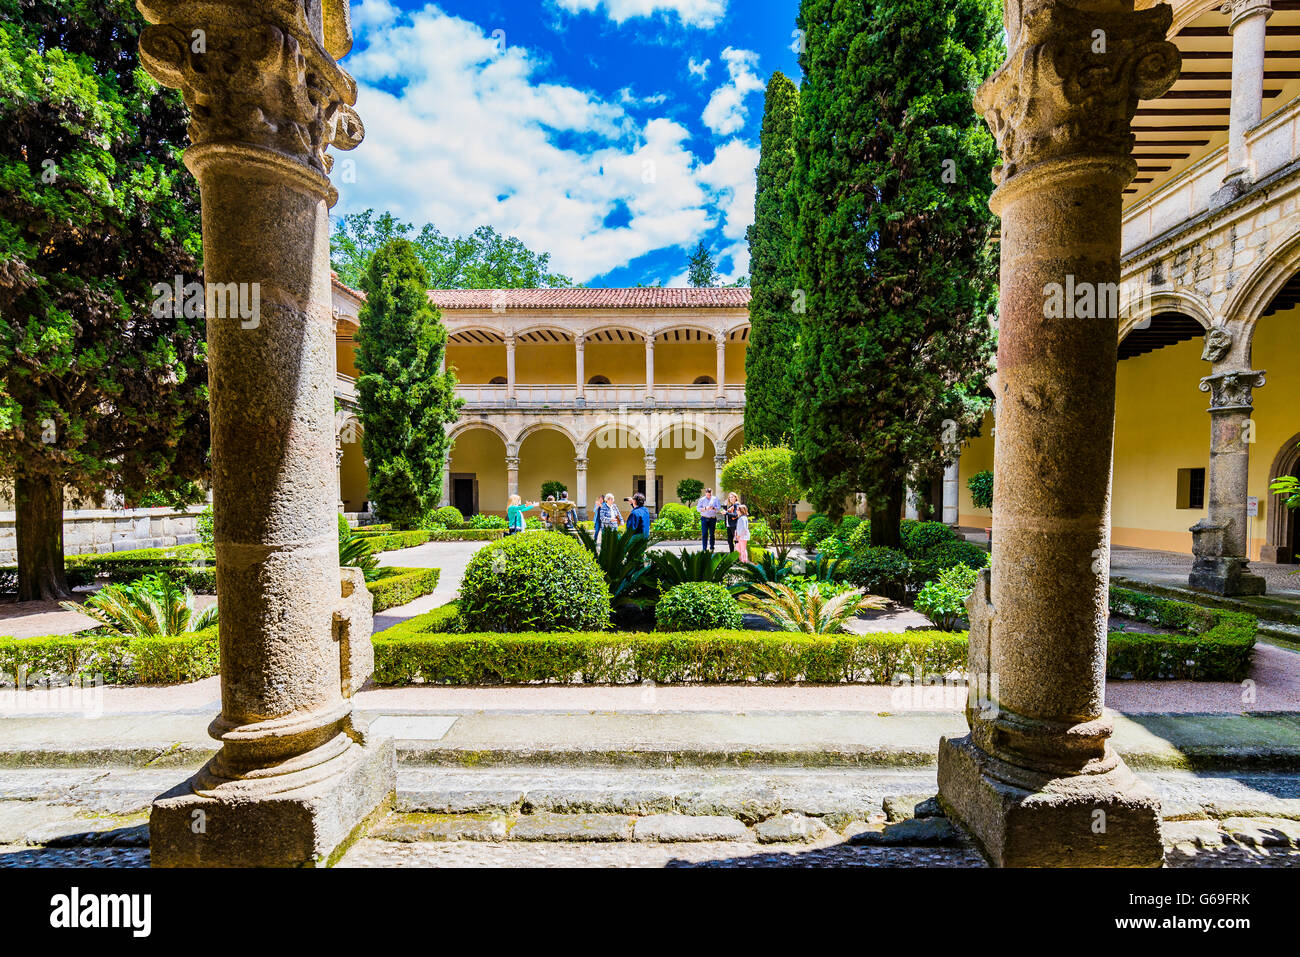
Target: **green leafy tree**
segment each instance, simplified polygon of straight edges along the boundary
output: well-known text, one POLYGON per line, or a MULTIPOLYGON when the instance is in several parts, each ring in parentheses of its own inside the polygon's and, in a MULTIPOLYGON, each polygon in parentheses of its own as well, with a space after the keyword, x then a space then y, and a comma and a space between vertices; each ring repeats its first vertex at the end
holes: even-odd
POLYGON ((780 557, 784 558, 794 543, 791 516, 796 505, 804 496, 804 488, 796 472, 794 455, 790 448, 782 445, 759 445, 747 447, 731 459, 722 470, 721 485, 729 492, 736 492, 753 516, 765 520, 771 529, 780 557))
POLYGON ((192 502, 206 468, 208 439, 205 335, 201 292, 174 303, 154 290, 156 284, 172 290, 176 275, 198 283, 200 240, 197 188, 181 162, 186 119, 180 95, 157 85, 140 67, 136 45, 144 20, 129 0, 0 0, 0 477, 15 484, 20 600, 70 598, 63 562, 62 513, 65 498, 88 502, 113 489, 129 502, 192 502))
POLYGON ((718 278, 715 262, 711 253, 702 240, 691 255, 688 273, 688 283, 694 287, 715 287, 718 283, 718 278))
MULTIPOLYGON (((704 488, 704 484, 701 480, 692 478, 684 478, 677 483, 676 492, 678 499, 683 505, 694 506, 701 498, 704 488)), ((714 490, 719 493, 722 490, 714 490)))
POLYGON ((955 444, 976 433, 986 405, 980 394, 995 351, 990 316, 995 303, 996 257, 989 244, 995 221, 987 206, 996 146, 972 106, 973 92, 1003 59, 999 6, 994 0, 802 0, 798 24, 806 37, 792 200, 795 260, 807 299, 795 361, 798 387, 793 445, 812 503, 835 519, 852 491, 864 493, 872 509, 872 543, 896 546, 907 474, 936 475, 955 444))
POLYGON ((427 224, 414 236, 412 224, 402 222, 387 211, 377 215, 373 208, 341 218, 331 235, 332 266, 345 284, 358 287, 372 253, 395 239, 409 239, 430 278, 430 288, 459 289, 566 287, 575 285, 570 277, 550 272, 550 253, 534 253, 519 239, 502 235, 490 226, 481 226, 467 237, 445 237, 433 224, 427 224))
POLYGON ((440 499, 443 467, 450 445, 443 425, 455 422, 462 400, 455 398, 455 379, 451 372, 440 372, 448 336, 439 313, 428 299, 428 276, 411 241, 397 238, 379 249, 371 257, 361 285, 368 299, 361 309, 357 345, 359 416, 363 426, 363 450, 370 467, 370 498, 383 519, 416 528, 436 507, 440 499))
POLYGON ((755 221, 748 231, 752 285, 750 345, 746 352, 745 437, 752 442, 783 442, 791 435, 794 390, 792 359, 802 303, 796 294, 797 280, 792 253, 790 217, 787 205, 795 160, 794 129, 798 114, 799 90, 783 73, 775 72, 767 86, 755 204, 755 221))

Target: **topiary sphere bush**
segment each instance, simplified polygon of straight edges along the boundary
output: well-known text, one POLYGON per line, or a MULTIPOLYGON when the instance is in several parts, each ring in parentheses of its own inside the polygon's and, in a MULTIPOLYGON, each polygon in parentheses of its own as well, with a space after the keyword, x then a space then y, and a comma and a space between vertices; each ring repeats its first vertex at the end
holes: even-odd
POLYGON ((466 523, 463 515, 456 507, 448 505, 436 509, 431 517, 434 522, 450 529, 459 529, 466 523))
POLYGON ((813 515, 808 522, 801 543, 806 550, 815 550, 822 541, 834 534, 834 527, 828 518, 823 515, 813 515))
POLYGON ((867 548, 849 561, 846 577, 849 582, 872 593, 901 601, 911 573, 911 563, 902 551, 882 546, 867 548))
POLYGON ((610 595, 603 572, 592 554, 576 539, 559 532, 539 532, 506 537, 478 551, 470 560, 461 584, 459 605, 466 632, 569 632, 606 630, 611 616, 610 595))
POLYGON ((941 522, 904 521, 900 528, 903 549, 906 554, 914 558, 927 552, 932 548, 948 542, 957 541, 956 533, 947 525, 941 522))
POLYGON ((693 534, 698 530, 699 520, 699 515, 694 509, 679 503, 671 502, 663 505, 659 512, 657 520, 664 521, 666 525, 670 525, 679 530, 688 530, 693 534))
POLYGON ((669 632, 715 630, 719 629, 736 630, 743 628, 743 614, 737 601, 723 585, 709 582, 689 582, 675 586, 662 596, 655 609, 657 630, 669 632))

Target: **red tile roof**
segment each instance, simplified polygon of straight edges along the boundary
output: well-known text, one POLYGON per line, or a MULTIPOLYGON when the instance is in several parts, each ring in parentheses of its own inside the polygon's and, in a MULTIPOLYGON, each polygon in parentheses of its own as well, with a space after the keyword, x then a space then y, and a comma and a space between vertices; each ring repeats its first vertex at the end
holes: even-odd
MULTIPOLYGON (((429 295, 432 302, 440 308, 455 309, 474 309, 635 308, 658 309, 691 308, 748 308, 751 300, 751 289, 738 287, 706 288, 685 287, 681 288, 648 287, 644 288, 536 288, 518 289, 430 290, 429 295)), ((362 302, 366 299, 365 293, 346 286, 333 271, 331 277, 334 286, 362 302)))
POLYGON ((429 294, 432 301, 441 308, 456 309, 544 309, 635 308, 658 309, 695 308, 748 308, 751 297, 749 288, 546 288, 487 290, 431 290, 429 294))

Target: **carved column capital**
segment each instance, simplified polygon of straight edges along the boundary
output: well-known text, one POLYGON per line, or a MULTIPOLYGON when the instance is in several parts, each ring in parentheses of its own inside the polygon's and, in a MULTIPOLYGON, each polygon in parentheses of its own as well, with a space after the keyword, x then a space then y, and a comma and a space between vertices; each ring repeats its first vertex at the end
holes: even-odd
POLYGON ((513 471, 517 471, 520 464, 520 458, 515 456, 507 456, 505 460, 507 469, 513 471))
POLYGON ((1229 32, 1231 33, 1244 20, 1254 16, 1263 15, 1266 20, 1270 17, 1273 11, 1270 0, 1227 0, 1220 6, 1220 12, 1230 17, 1229 32))
POLYGON ((1140 100, 1160 97, 1179 75, 1181 57, 1176 46, 1165 39, 1173 14, 1166 4, 1142 11, 1084 9, 1062 0, 1008 0, 1005 19, 1012 49, 1006 62, 978 91, 975 103, 997 141, 1003 157, 1002 182, 1039 162, 1074 157, 1108 156, 1128 163, 1134 139, 1129 129, 1140 100))
POLYGON ((325 45, 328 32, 332 48, 345 50, 351 41, 336 34, 347 32, 334 3, 326 15, 319 4, 293 0, 270 0, 257 4, 201 0, 138 0, 138 5, 148 22, 140 37, 141 60, 148 72, 166 86, 180 89, 190 113, 189 136, 193 146, 238 146, 264 149, 327 175, 333 163, 327 148, 353 149, 361 142, 365 131, 354 107, 357 92, 356 83, 337 63, 325 45))
POLYGON ((1200 382, 1200 390, 1211 394, 1210 413, 1251 412, 1253 408, 1253 390, 1266 385, 1266 375, 1264 371, 1245 370, 1220 373, 1203 378, 1200 382))
POLYGON ((585 456, 580 456, 575 458, 574 462, 576 471, 585 471, 588 467, 588 460, 585 456))

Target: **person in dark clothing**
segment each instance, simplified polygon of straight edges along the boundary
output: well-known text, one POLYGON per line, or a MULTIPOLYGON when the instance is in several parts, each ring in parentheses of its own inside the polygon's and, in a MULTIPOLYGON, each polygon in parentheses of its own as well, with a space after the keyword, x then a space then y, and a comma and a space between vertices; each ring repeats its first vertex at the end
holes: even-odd
POLYGON ((727 543, 731 552, 736 552, 736 545, 735 534, 740 506, 740 501, 737 493, 733 492, 728 494, 726 503, 723 508, 725 520, 727 543))
POLYGON ((651 523, 649 512, 645 507, 645 494, 638 492, 632 498, 633 509, 627 518, 626 525, 627 529, 635 534, 648 537, 651 523))

